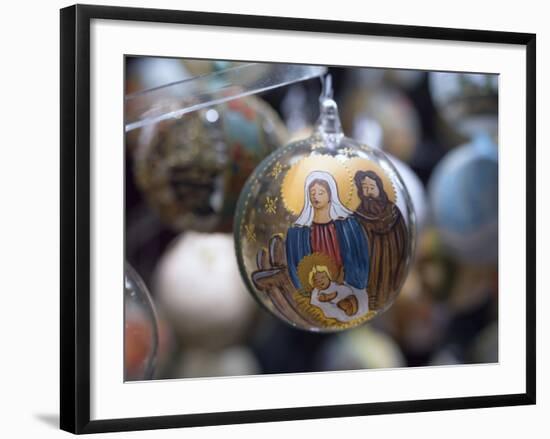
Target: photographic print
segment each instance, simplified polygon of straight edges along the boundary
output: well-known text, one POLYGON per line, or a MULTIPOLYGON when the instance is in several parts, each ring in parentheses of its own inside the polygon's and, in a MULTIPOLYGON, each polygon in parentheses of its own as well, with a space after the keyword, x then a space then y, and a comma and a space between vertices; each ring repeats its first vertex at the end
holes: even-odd
POLYGON ((275 70, 293 69, 293 65, 128 56, 126 60, 126 127, 125 163, 126 275, 131 288, 125 288, 125 375, 127 380, 187 378, 487 363, 498 362, 498 74, 318 66, 318 76, 249 95, 229 82, 234 76, 253 82, 275 70))

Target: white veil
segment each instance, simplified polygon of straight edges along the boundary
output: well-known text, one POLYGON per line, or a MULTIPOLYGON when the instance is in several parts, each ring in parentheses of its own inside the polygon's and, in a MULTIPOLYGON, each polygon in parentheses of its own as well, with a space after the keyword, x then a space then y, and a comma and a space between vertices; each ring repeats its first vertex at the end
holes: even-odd
POLYGON ((343 219, 354 213, 343 205, 339 198, 338 189, 335 180, 329 173, 322 171, 313 171, 306 177, 304 188, 305 193, 304 200, 304 205, 303 209, 295 223, 295 225, 304 226, 311 226, 314 216, 314 210, 310 200, 309 187, 312 181, 318 179, 325 181, 328 185, 330 189, 330 204, 329 215, 332 220, 343 219))

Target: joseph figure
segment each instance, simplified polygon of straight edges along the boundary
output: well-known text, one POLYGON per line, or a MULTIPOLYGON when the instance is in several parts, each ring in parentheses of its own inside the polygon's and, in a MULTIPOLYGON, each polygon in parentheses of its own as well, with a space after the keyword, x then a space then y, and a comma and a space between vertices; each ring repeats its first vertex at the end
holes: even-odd
POLYGON ((370 268, 367 288, 369 299, 369 309, 374 310, 383 308, 389 296, 396 292, 400 286, 406 265, 407 237, 407 231, 405 221, 398 207, 389 200, 381 179, 375 171, 359 171, 355 174, 354 179, 361 202, 355 212, 367 234, 370 258, 370 268))

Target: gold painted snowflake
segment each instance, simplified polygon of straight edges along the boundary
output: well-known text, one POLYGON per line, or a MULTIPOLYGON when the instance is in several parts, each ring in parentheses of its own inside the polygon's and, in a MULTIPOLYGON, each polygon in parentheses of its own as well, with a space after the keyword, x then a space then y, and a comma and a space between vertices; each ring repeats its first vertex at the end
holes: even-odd
POLYGON ((350 156, 353 154, 353 149, 349 147, 347 147, 341 150, 342 154, 343 154, 349 157, 350 156))
POLYGON ((266 213, 271 214, 276 214, 277 205, 276 204, 278 200, 278 196, 273 198, 268 196, 266 198, 265 205, 264 205, 266 213))
POLYGON ((283 169, 283 167, 280 162, 277 162, 272 169, 270 173, 271 176, 276 179, 279 176, 283 169))
POLYGON ((248 224, 250 225, 245 225, 244 230, 245 228, 246 237, 249 242, 255 242, 256 240, 255 225, 253 224, 248 224))

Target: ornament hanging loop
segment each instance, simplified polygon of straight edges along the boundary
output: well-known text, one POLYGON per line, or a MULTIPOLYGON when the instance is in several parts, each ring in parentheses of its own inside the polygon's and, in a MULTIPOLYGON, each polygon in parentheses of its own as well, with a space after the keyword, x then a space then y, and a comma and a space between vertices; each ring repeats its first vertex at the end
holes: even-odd
POLYGON ((316 131, 324 138, 327 143, 327 147, 336 146, 343 136, 341 124, 338 112, 338 107, 333 98, 332 78, 330 74, 321 78, 321 94, 319 98, 320 114, 316 126, 316 131))
POLYGON ((323 101, 327 99, 333 99, 332 76, 329 74, 320 77, 321 83, 321 94, 319 98, 320 103, 321 105, 323 101))

